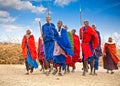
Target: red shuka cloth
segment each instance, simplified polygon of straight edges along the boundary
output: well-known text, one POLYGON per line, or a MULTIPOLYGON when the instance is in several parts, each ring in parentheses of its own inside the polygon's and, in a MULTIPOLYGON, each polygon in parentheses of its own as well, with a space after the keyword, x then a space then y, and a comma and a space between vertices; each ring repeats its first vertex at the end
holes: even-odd
POLYGON ((72 56, 68 55, 66 57, 66 65, 68 65, 72 67, 74 67, 74 65, 72 61, 72 56))
MULTIPOLYGON (((104 52, 105 54, 107 47, 109 51, 113 60, 116 64, 118 64, 119 60, 117 56, 116 48, 116 44, 114 42, 113 44, 105 43, 104 45, 103 54, 104 52)), ((103 59, 104 59, 104 58, 103 57, 103 59)))
POLYGON ((90 43, 92 40, 92 47, 93 49, 97 48, 97 47, 99 43, 99 39, 97 34, 89 25, 85 31, 84 32, 84 27, 80 28, 80 37, 82 40, 82 51, 84 55, 84 60, 88 59, 89 57, 93 55, 91 50, 90 47, 90 43))
POLYGON ((38 40, 38 60, 41 61, 45 59, 45 57, 44 48, 43 41, 40 37, 38 40))
POLYGON ((75 35, 77 34, 72 34, 73 38, 73 42, 74 46, 73 44, 74 48, 74 56, 72 58, 73 63, 77 62, 81 62, 80 53, 80 41, 79 36, 75 35))
POLYGON ((26 45, 28 42, 28 48, 29 46, 31 56, 33 60, 35 60, 37 56, 37 54, 35 44, 34 36, 33 35, 29 35, 31 36, 27 39, 26 35, 25 34, 22 40, 22 53, 24 58, 27 58, 27 52, 28 50, 26 45))

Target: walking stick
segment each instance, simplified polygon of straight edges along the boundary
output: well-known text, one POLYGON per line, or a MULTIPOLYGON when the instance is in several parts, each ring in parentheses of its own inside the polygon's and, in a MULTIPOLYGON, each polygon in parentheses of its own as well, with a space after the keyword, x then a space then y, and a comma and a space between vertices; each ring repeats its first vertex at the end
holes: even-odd
POLYGON ((42 36, 42 31, 41 22, 39 21, 40 33, 42 36))

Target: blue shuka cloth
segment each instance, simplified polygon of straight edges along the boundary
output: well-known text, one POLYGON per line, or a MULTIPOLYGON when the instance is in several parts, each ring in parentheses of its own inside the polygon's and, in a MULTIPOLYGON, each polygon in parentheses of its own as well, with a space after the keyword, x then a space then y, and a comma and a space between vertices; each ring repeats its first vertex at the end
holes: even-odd
POLYGON ((54 64, 60 64, 58 65, 62 66, 62 70, 66 69, 65 68, 65 63, 66 59, 64 55, 61 54, 57 56, 54 56, 54 60, 53 58, 54 62, 54 64))
POLYGON ((98 69, 99 61, 99 57, 95 57, 94 67, 97 71, 98 69))
POLYGON ((53 56, 54 46, 54 41, 50 41, 44 44, 45 54, 45 56, 46 58, 45 57, 46 61, 53 60, 53 56))
POLYGON ((27 60, 28 64, 33 68, 38 68, 38 64, 37 64, 36 60, 32 60, 32 59, 28 45, 28 43, 26 44, 28 49, 27 54, 28 55, 27 60))
POLYGON ((64 50, 67 55, 73 56, 74 54, 72 50, 70 42, 68 36, 67 32, 64 28, 60 28, 63 29, 61 31, 61 35, 56 37, 55 39, 60 47, 64 50))
MULTIPOLYGON (((67 31, 65 29, 61 28, 62 30, 61 31, 61 35, 56 37, 55 40, 60 47, 64 50, 67 55, 73 56, 73 52, 71 48, 70 41, 69 42, 67 31)), ((61 55, 54 56, 54 64, 58 64, 61 65, 63 70, 65 69, 65 67, 66 57, 64 55, 60 54, 61 55)))
POLYGON ((88 58, 88 62, 90 65, 91 61, 93 61, 94 57, 94 51, 92 47, 92 42, 90 42, 90 48, 92 52, 92 56, 88 58))
POLYGON ((55 25, 51 23, 49 23, 51 24, 47 23, 43 25, 42 28, 42 32, 44 36, 43 40, 44 42, 45 58, 47 61, 52 60, 53 60, 53 56, 54 46, 54 41, 56 36, 58 36, 58 33, 56 29, 55 30, 55 25))

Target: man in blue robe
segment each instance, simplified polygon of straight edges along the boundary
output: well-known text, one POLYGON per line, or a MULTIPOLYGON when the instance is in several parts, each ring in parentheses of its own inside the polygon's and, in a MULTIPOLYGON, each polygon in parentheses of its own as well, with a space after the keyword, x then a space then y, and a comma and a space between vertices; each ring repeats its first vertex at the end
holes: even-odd
POLYGON ((96 30, 96 27, 93 23, 92 28, 94 29, 98 36, 99 40, 99 44, 97 48, 95 49, 94 60, 95 58, 94 65, 94 74, 97 75, 96 70, 98 70, 99 62, 99 57, 102 56, 101 41, 100 32, 96 30))
POLYGON ((47 60, 46 64, 47 66, 46 75, 49 75, 50 71, 49 72, 49 67, 53 66, 50 64, 53 64, 53 58, 54 44, 55 37, 58 36, 57 30, 55 29, 55 25, 52 23, 50 23, 51 18, 52 17, 48 16, 47 15, 46 20, 47 23, 42 26, 42 33, 44 44, 45 56, 46 62, 47 60))
POLYGON ((71 47, 70 42, 68 38, 67 31, 63 28, 61 27, 63 26, 62 21, 58 21, 57 25, 58 27, 58 32, 59 36, 55 38, 55 43, 54 58, 54 64, 56 68, 53 73, 55 75, 56 74, 58 70, 56 65, 59 65, 60 69, 59 67, 59 71, 58 75, 62 76, 60 75, 62 75, 61 72, 61 66, 64 70, 65 69, 66 55, 70 55, 73 56, 73 53, 71 47))

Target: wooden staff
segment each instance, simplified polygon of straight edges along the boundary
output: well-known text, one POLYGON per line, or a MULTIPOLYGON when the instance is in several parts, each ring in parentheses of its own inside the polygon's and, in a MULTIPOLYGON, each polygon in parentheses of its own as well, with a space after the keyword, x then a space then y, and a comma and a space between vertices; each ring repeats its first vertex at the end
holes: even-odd
POLYGON ((40 20, 39 22, 40 32, 42 39, 43 37, 42 28, 40 20))

